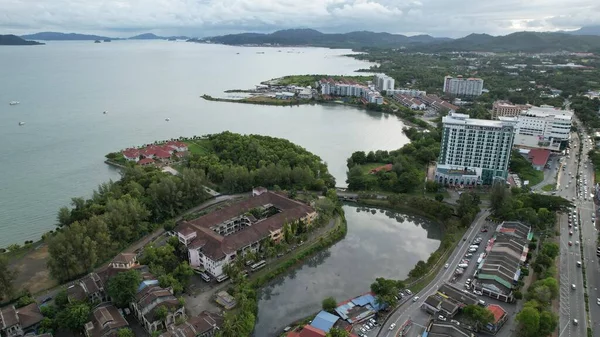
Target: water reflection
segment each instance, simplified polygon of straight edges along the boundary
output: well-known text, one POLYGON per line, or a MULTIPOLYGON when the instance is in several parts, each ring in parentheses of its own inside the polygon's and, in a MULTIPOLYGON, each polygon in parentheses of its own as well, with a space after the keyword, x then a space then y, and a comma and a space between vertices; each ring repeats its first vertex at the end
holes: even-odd
POLYGON ((419 260, 426 260, 432 252, 438 248, 441 233, 438 225, 420 217, 382 209, 344 205, 348 227, 348 233, 345 239, 328 249, 317 254, 288 274, 275 280, 259 293, 259 313, 255 336, 260 337, 273 336, 289 323, 320 310, 322 298, 333 296, 339 301, 367 292, 370 285, 376 277, 403 279, 419 260))

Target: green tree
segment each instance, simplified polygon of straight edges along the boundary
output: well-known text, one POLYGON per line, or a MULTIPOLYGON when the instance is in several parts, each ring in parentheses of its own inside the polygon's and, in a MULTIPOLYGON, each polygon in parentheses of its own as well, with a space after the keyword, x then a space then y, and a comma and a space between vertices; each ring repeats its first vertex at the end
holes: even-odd
POLYGON ((337 307, 337 303, 334 297, 326 297, 322 302, 322 309, 329 312, 333 312, 336 307, 337 307))
POLYGON ((489 323, 493 322, 494 316, 492 312, 488 309, 484 307, 477 305, 466 305, 462 310, 465 317, 474 325, 479 328, 484 327, 489 323))
POLYGON ((40 321, 38 333, 42 334, 47 333, 53 333, 56 327, 56 326, 55 322, 51 319, 47 317, 44 317, 41 322, 40 321))
POLYGON ((59 325, 62 328, 68 329, 74 332, 80 332, 83 330, 83 326, 89 321, 90 309, 89 305, 86 303, 79 303, 77 304, 72 304, 66 307, 66 309, 60 312, 57 317, 59 325))
POLYGON ((59 311, 63 310, 69 303, 68 296, 66 290, 62 289, 64 290, 59 291, 57 295, 54 298, 54 303, 59 311))
POLYGON ((525 337, 529 337, 540 336, 539 332, 540 324, 540 315, 537 309, 531 306, 526 306, 517 314, 516 318, 517 322, 519 322, 521 327, 521 331, 525 337))
POLYGON ((441 202, 445 199, 444 198, 443 194, 439 193, 438 192, 435 196, 435 200, 439 202, 441 202))
POLYGON ((122 328, 117 331, 117 337, 135 337, 135 335, 131 329, 129 328, 122 328))
POLYGON ((5 255, 0 255, 0 300, 8 299, 12 296, 13 292, 13 282, 17 273, 10 269, 9 266, 8 260, 5 255))
POLYGON ((155 318, 160 321, 164 321, 167 317, 169 313, 169 312, 166 306, 162 305, 160 305, 155 311, 155 318))
POLYGON ((551 259, 555 259, 559 255, 560 251, 558 244, 557 244, 553 242, 544 242, 544 243, 541 248, 541 254, 543 254, 551 258, 551 259))
POLYGON ((539 324, 539 331, 538 336, 549 336, 555 331, 558 326, 558 317, 555 313, 548 311, 543 311, 540 313, 539 324))
POLYGON ((401 281, 382 278, 376 278, 375 282, 371 284, 371 290, 376 296, 379 303, 384 303, 392 307, 396 306, 397 301, 396 296, 400 289, 404 287, 404 283, 401 281))
POLYGON ((134 299, 138 288, 142 280, 141 275, 135 270, 129 270, 129 271, 120 273, 111 278, 108 283, 108 293, 114 303, 119 307, 127 307, 130 302, 134 299))
POLYGON ((20 297, 15 305, 16 308, 20 308, 28 305, 32 303, 35 303, 35 299, 30 295, 27 295, 20 297))
POLYGON ((327 334, 326 333, 325 337, 350 337, 350 333, 346 330, 339 328, 331 328, 327 334))

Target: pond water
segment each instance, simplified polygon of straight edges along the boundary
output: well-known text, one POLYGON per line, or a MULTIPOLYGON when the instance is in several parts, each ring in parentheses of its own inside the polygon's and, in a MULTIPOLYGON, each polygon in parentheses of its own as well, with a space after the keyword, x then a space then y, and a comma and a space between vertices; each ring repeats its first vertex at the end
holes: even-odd
POLYGON ((345 238, 328 249, 317 254, 300 266, 274 281, 262 289, 259 295, 259 310, 255 333, 255 337, 267 337, 274 336, 290 323, 321 310, 321 302, 325 297, 332 296, 339 302, 369 291, 371 283, 378 277, 397 279, 405 279, 408 273, 419 260, 426 260, 439 246, 442 233, 439 225, 425 218, 382 209, 344 205, 348 228, 348 232, 345 238))

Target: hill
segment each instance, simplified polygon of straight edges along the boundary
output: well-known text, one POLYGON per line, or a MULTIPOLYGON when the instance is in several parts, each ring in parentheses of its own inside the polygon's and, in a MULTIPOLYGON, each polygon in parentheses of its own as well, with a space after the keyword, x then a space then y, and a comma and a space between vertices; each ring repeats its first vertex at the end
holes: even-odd
POLYGON ((230 45, 268 45, 295 46, 315 46, 337 48, 385 47, 392 48, 396 48, 412 44, 427 43, 438 41, 446 41, 449 39, 440 39, 432 37, 428 35, 421 35, 409 37, 404 35, 385 33, 378 33, 367 31, 359 31, 340 34, 330 34, 324 33, 311 29, 288 29, 286 30, 280 30, 269 34, 253 33, 232 34, 201 39, 191 39, 190 42, 208 42, 225 44, 230 45))
POLYGON ((152 33, 146 33, 138 35, 129 38, 129 39, 136 40, 170 40, 174 39, 183 40, 188 40, 189 38, 190 37, 182 36, 170 36, 168 37, 158 36, 152 33))
POLYGON ((464 51, 497 52, 552 52, 561 51, 600 52, 600 36, 576 35, 561 33, 522 32, 518 32, 507 35, 494 37, 486 34, 472 34, 465 37, 450 41, 439 43, 412 46, 414 51, 435 52, 464 51))
POLYGON ((44 43, 42 43, 34 41, 28 41, 22 38, 15 35, 0 35, 0 45, 44 45, 44 43))
POLYGON ((114 40, 116 39, 108 37, 102 36, 73 33, 47 32, 40 32, 34 34, 24 35, 20 36, 25 39, 37 40, 54 41, 73 41, 96 40, 105 40, 107 39, 114 40))

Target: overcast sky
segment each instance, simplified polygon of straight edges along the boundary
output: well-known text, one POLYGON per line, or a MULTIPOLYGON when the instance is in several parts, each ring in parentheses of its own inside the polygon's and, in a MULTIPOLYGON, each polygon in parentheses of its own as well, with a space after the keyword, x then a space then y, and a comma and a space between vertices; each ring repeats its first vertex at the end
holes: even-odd
POLYGON ((435 36, 460 37, 474 32, 501 35, 517 31, 528 30, 544 31, 576 29, 584 25, 600 25, 600 0, 392 0, 0 0, 0 34, 23 34, 44 31, 91 33, 106 35, 113 37, 125 37, 144 32, 152 32, 162 35, 184 35, 200 37, 241 32, 269 32, 284 28, 314 28, 324 32, 346 32, 356 30, 381 31, 411 35, 424 33, 435 36))

